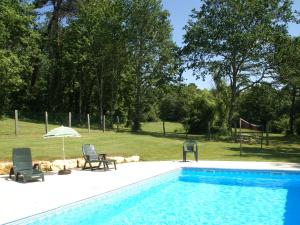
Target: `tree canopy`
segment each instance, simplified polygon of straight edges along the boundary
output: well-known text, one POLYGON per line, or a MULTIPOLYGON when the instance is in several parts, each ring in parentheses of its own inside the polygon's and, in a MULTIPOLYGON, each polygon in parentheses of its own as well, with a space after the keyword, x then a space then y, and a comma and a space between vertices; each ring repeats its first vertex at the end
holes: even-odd
POLYGON ((219 133, 231 128, 233 120, 241 116, 253 122, 270 123, 279 131, 300 132, 299 87, 300 44, 299 37, 290 37, 287 33, 287 23, 297 19, 291 8, 292 0, 203 0, 199 6, 199 10, 193 10, 189 21, 185 27, 184 46, 180 49, 172 40, 172 29, 169 12, 164 9, 161 0, 48 0, 1 0, 0 7, 0 116, 11 113, 15 109, 32 114, 45 111, 52 113, 62 113, 71 112, 80 124, 90 115, 99 127, 103 126, 105 116, 110 118, 110 126, 116 118, 137 132, 141 129, 140 122, 163 120, 183 123, 188 132, 205 133, 209 130, 219 133), (181 76, 184 69, 192 69, 197 78, 212 76, 215 86, 212 90, 200 90, 195 84, 185 84, 181 76), (285 126, 289 120, 289 127, 285 126))
POLYGON ((236 100, 238 96, 242 91, 251 87, 269 76, 273 73, 269 64, 269 59, 274 51, 274 39, 279 36, 287 33, 287 23, 293 19, 293 15, 291 9, 291 1, 287 0, 265 0, 261 1, 243 0, 205 0, 199 11, 194 10, 190 20, 185 28, 186 32, 184 39, 185 43, 183 51, 188 68, 193 69, 196 75, 204 77, 208 75, 222 78, 229 84, 230 90, 230 105, 227 121, 230 128, 236 105, 236 100))

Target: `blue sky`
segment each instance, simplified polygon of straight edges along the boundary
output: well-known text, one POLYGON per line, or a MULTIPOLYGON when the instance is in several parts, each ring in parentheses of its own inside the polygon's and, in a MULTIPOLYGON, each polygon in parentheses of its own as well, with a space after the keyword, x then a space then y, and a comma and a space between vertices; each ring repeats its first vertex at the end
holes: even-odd
MULTIPOLYGON (((201 0, 162 0, 164 8, 168 10, 170 14, 170 20, 173 27, 173 39, 177 44, 178 46, 182 46, 183 42, 183 37, 184 33, 183 27, 186 25, 190 15, 193 8, 199 9, 201 4, 201 0)), ((187 71, 183 74, 186 79, 185 83, 195 83, 200 89, 207 88, 209 89, 214 86, 212 81, 209 77, 204 81, 200 80, 196 80, 192 75, 192 71, 187 71)), ((289 33, 293 36, 300 36, 300 24, 289 24, 289 33)), ((294 0, 293 10, 300 10, 300 0, 294 0)))

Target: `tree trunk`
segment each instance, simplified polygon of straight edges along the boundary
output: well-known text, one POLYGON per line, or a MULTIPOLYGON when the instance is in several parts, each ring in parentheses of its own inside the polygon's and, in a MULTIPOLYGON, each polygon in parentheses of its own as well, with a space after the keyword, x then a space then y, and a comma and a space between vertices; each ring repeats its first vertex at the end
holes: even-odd
POLYGON ((62 0, 52 0, 53 11, 50 19, 48 25, 47 31, 47 35, 48 41, 47 46, 49 53, 50 58, 53 62, 52 69, 53 69, 52 74, 49 75, 48 98, 48 108, 51 111, 64 110, 63 104, 64 100, 62 97, 62 84, 61 57, 61 52, 60 27, 59 20, 61 16, 61 12, 62 0))
POLYGON ((78 102, 78 115, 80 125, 82 121, 82 74, 80 74, 80 81, 79 88, 79 92, 78 99, 79 97, 78 102))
POLYGON ((228 130, 231 131, 233 116, 235 110, 236 96, 236 89, 234 88, 230 91, 232 91, 231 96, 229 109, 228 118, 227 120, 228 130))
POLYGON ((140 76, 141 76, 139 71, 138 70, 136 75, 135 94, 135 112, 134 116, 133 123, 132 131, 136 132, 140 131, 141 127, 140 123, 141 115, 141 80, 140 76))
POLYGON ((98 92, 98 110, 100 121, 99 127, 100 129, 103 128, 103 76, 102 71, 103 73, 103 66, 101 69, 101 73, 97 72, 97 80, 98 88, 97 86, 98 92))
POLYGON ((236 72, 235 67, 233 67, 233 71, 234 71, 232 76, 231 87, 231 95, 229 109, 228 117, 227 121, 228 129, 232 134, 232 125, 233 115, 235 111, 236 98, 237 94, 237 70, 236 72))
POLYGON ((290 115, 289 124, 290 128, 289 132, 290 134, 294 134, 295 132, 295 128, 294 130, 295 124, 295 120, 296 112, 295 108, 296 94, 296 87, 294 86, 292 86, 292 99, 290 111, 290 115))
POLYGON ((117 97, 116 97, 118 92, 117 88, 116 75, 116 71, 117 70, 113 69, 110 84, 111 82, 111 95, 110 116, 110 128, 113 128, 115 112, 117 97))
MULTIPOLYGON (((104 124, 104 120, 103 105, 103 73, 102 74, 101 72, 100 83, 100 110, 101 124, 103 130, 104 124)), ((102 68, 102 72, 103 72, 103 67, 102 68)))

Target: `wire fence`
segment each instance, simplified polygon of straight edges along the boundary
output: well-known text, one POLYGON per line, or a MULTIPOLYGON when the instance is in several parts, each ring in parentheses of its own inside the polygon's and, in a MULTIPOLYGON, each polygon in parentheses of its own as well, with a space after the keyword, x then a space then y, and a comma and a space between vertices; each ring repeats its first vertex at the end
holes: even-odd
MULTIPOLYGON (((42 127, 43 133, 45 133, 54 126, 64 126, 80 128, 86 128, 87 131, 90 132, 90 130, 100 130, 104 131, 109 130, 113 130, 130 129, 126 127, 126 118, 114 115, 105 115, 101 116, 96 114, 90 114, 82 115, 70 112, 59 113, 47 112, 37 112, 16 110, 11 112, 6 112, 3 117, 12 119, 5 124, 6 128, 8 128, 4 130, 14 133, 17 135, 21 133, 27 133, 30 131, 24 131, 24 122, 32 122, 38 124, 42 127)), ((27 127, 26 129, 31 129, 27 127)))
MULTIPOLYGON (((26 134, 39 135, 44 134, 54 128, 62 125, 67 127, 80 128, 80 133, 87 133, 100 131, 104 132, 106 131, 127 132, 131 131, 132 126, 132 122, 125 117, 110 114, 101 116, 97 114, 91 114, 81 115, 77 113, 69 112, 53 113, 55 112, 37 112, 21 110, 16 110, 14 111, 6 112, 3 117, 10 118, 9 120, 4 120, 7 122, 1 122, 1 126, 6 126, 0 129, 0 135, 13 135, 11 134, 20 135, 26 134)), ((151 124, 147 122, 142 123, 142 127, 141 134, 146 134, 158 136, 171 136, 183 138, 187 138, 189 134, 182 124, 178 122, 167 122, 162 121, 151 124)), ((208 132, 207 136, 210 140, 212 135, 208 132)), ((196 135, 192 134, 192 137, 196 135)))

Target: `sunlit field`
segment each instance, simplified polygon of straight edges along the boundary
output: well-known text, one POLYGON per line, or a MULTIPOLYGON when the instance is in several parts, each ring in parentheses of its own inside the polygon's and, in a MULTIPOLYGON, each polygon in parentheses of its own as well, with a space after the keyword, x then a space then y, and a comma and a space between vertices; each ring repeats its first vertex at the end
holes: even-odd
MULTIPOLYGON (((81 146, 87 143, 94 144, 99 153, 104 152, 112 156, 126 156, 139 155, 143 161, 158 160, 182 160, 182 144, 187 136, 173 132, 183 130, 182 126, 177 123, 165 123, 167 134, 163 136, 161 122, 142 124, 143 133, 135 134, 128 131, 119 131, 121 132, 109 131, 103 132, 99 130, 92 130, 89 134, 87 129, 81 128, 74 128, 81 134, 82 138, 66 138, 65 142, 66 158, 73 158, 82 157, 81 146)), ((263 146, 263 150, 261 153, 259 144, 249 145, 243 144, 243 154, 240 156, 239 144, 232 141, 210 141, 204 136, 194 135, 189 137, 197 140, 199 147, 199 160, 206 160, 262 161, 271 161, 300 162, 300 144, 298 139, 287 139, 280 135, 271 135, 269 146, 263 146)), ((14 132, 14 120, 10 119, 4 119, 0 121, 0 161, 10 161, 12 148, 17 147, 31 147, 34 160, 53 160, 62 158, 62 142, 61 138, 44 139, 45 128, 44 124, 25 122, 19 122, 19 135, 16 136, 14 132)), ((56 127, 56 125, 49 125, 50 129, 56 127)))

